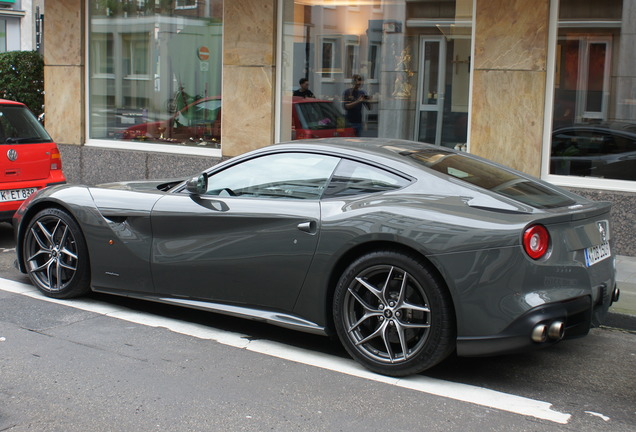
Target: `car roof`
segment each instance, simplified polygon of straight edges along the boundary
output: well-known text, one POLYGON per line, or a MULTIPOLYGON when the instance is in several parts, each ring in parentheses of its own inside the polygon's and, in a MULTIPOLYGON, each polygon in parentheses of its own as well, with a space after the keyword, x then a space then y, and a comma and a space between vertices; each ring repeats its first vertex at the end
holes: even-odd
POLYGON ((611 133, 636 134, 636 123, 628 122, 615 121, 613 122, 596 123, 586 124, 574 124, 558 128, 553 131, 553 135, 566 132, 577 131, 593 131, 611 133))
POLYGON ((363 156, 369 160, 383 164, 393 164, 413 167, 420 171, 422 166, 408 157, 404 157, 404 153, 416 152, 425 149, 433 149, 455 153, 452 149, 433 145, 425 143, 399 139, 385 138, 345 137, 301 140, 280 143, 269 146, 263 149, 308 150, 335 153, 356 158, 363 156))
POLYGON ((9 105, 24 106, 24 104, 20 102, 9 100, 4 99, 0 99, 0 105, 9 105))
POLYGON ((293 104, 304 103, 328 103, 330 104, 334 102, 332 101, 327 100, 312 98, 307 98, 299 96, 293 96, 292 98, 292 102, 293 104))
POLYGON ((399 159, 400 161, 404 158, 398 154, 407 150, 408 152, 421 150, 425 148, 432 148, 450 150, 439 146, 434 146, 430 144, 400 139, 386 138, 344 137, 336 137, 332 138, 316 139, 299 140, 275 144, 275 146, 284 146, 293 147, 299 145, 306 147, 313 147, 317 149, 338 149, 347 152, 362 152, 367 154, 399 159))

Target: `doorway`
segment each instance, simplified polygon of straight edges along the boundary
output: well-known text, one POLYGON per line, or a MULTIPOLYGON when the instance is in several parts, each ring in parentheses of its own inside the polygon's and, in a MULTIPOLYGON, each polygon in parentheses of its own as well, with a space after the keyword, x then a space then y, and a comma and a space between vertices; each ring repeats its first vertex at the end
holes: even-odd
POLYGON ((419 74, 415 126, 415 137, 417 141, 453 148, 465 150, 467 139, 469 83, 470 71, 470 38, 451 38, 444 36, 427 36, 420 36, 419 53, 419 74))

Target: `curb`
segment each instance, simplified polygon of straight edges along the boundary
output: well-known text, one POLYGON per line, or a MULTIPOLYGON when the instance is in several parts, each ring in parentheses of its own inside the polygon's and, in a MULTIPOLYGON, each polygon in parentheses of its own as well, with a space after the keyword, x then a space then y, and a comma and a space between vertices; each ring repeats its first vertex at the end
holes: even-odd
POLYGON ((609 312, 606 316, 602 323, 602 327, 608 327, 630 331, 636 332, 636 316, 632 315, 617 313, 609 312))

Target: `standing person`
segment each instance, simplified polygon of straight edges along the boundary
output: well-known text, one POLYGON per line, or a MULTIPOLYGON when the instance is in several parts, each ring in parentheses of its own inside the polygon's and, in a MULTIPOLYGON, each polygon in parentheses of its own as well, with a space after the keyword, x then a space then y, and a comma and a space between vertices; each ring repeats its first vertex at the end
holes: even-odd
POLYGON ((352 87, 346 90, 343 94, 343 105, 346 112, 346 119, 355 131, 356 136, 360 136, 362 129, 362 107, 364 106, 368 109, 370 109, 369 98, 365 91, 361 89, 363 82, 361 75, 355 74, 352 77, 352 87))
POLYGON ((293 92, 293 96, 301 97, 306 98, 315 98, 314 94, 309 90, 309 80, 306 78, 301 78, 299 81, 300 88, 296 90, 293 92))

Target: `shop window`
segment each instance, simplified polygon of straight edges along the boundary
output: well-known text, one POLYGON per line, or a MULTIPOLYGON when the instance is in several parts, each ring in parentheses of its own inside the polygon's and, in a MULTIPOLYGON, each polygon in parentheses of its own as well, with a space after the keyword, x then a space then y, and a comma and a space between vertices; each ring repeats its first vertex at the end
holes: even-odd
POLYGON ((199 149, 220 148, 222 47, 222 20, 223 0, 177 0, 173 2, 154 2, 115 0, 108 2, 89 2, 89 119, 88 142, 108 140, 124 141, 129 147, 139 149, 152 148, 152 144, 175 145, 175 151, 183 152, 183 147, 195 147, 199 149))
POLYGON ((562 0, 560 4, 555 66, 553 119, 550 152, 550 174, 572 177, 636 181, 636 117, 635 90, 633 78, 633 65, 636 60, 635 51, 623 39, 636 31, 636 22, 621 19, 630 16, 624 9, 636 10, 636 3, 632 0, 607 0, 602 8, 598 8, 593 0, 562 0))
POLYGON ((321 46, 321 63, 320 74, 322 79, 331 80, 334 78, 335 69, 336 61, 335 63, 336 53, 336 40, 330 39, 323 39, 321 46))
MULTIPOLYGON (((467 138, 473 0, 435 1, 412 0, 345 2, 324 0, 284 2, 281 17, 292 20, 282 23, 282 63, 279 132, 277 138, 281 141, 308 136, 300 132, 296 119, 299 102, 291 99, 299 78, 307 78, 318 102, 327 102, 345 118, 345 127, 329 128, 331 136, 347 136, 352 133, 363 136, 414 139, 454 148, 466 148, 467 138), (430 87, 431 98, 425 103, 417 96, 430 87), (425 45, 437 51, 425 59, 421 54, 425 45), (351 97, 362 100, 359 104, 350 104, 351 97)), ((319 136, 323 137, 329 132, 322 130, 319 136)), ((313 129, 310 135, 318 135, 313 129)))
POLYGON ((176 9, 193 9, 197 7, 197 0, 176 0, 176 4, 175 5, 176 9))

